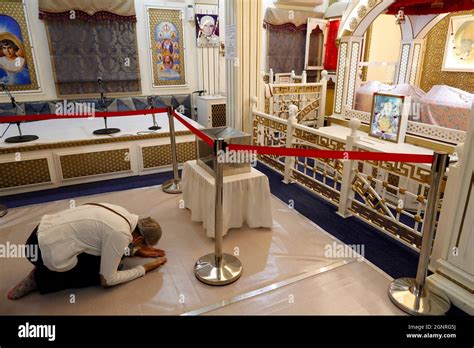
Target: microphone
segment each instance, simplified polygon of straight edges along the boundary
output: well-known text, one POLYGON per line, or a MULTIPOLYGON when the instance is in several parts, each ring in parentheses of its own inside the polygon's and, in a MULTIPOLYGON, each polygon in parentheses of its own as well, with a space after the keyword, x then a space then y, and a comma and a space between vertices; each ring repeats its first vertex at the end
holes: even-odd
POLYGON ((156 97, 153 95, 147 97, 147 101, 149 109, 152 109, 154 106, 156 97))

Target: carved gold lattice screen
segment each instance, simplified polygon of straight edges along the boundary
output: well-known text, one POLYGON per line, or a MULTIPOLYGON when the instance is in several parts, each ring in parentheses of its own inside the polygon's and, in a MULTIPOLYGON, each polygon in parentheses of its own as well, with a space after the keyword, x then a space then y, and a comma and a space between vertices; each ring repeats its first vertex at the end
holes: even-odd
POLYGON ((449 15, 439 22, 429 33, 426 40, 426 50, 424 58, 423 67, 420 84, 421 89, 427 92, 435 85, 446 85, 461 89, 474 94, 474 73, 442 71, 444 53, 446 44, 451 16, 474 15, 474 10, 469 11, 456 12, 455 14, 449 15))

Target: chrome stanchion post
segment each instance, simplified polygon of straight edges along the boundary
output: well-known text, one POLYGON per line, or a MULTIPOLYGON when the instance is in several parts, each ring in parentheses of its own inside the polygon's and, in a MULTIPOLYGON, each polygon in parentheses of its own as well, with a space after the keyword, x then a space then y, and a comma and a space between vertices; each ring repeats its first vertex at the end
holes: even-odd
POLYGON ((177 194, 182 193, 181 180, 179 177, 177 152, 175 132, 173 110, 174 109, 170 106, 167 111, 168 113, 171 143, 172 161, 174 178, 164 183, 162 187, 164 192, 171 194, 177 194))
POLYGON ((424 217, 422 246, 421 247, 416 279, 410 278, 400 278, 391 282, 389 289, 389 296, 392 302, 398 307, 409 314, 416 315, 441 315, 446 313, 450 307, 450 299, 440 290, 433 290, 426 284, 426 280, 432 247, 437 214, 438 201, 449 157, 446 153, 435 153, 435 160, 432 166, 431 175, 431 182, 426 209, 424 217))
POLYGON ((195 274, 198 279, 205 284, 218 286, 227 285, 234 282, 239 279, 242 273, 242 265, 239 259, 232 255, 223 253, 222 248, 222 243, 224 223, 223 218, 223 163, 219 159, 219 155, 225 151, 225 143, 223 139, 219 139, 215 140, 214 159, 215 197, 215 252, 202 257, 195 263, 195 274))
POLYGON ((0 218, 6 215, 7 215, 8 211, 8 207, 7 209, 6 205, 2 204, 0 204, 0 218))

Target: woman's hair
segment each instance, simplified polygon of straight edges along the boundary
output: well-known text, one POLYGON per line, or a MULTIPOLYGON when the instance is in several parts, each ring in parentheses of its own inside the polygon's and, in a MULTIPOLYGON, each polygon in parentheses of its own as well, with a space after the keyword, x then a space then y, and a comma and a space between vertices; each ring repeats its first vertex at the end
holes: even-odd
POLYGON ((144 238, 145 242, 148 246, 152 246, 157 244, 161 238, 162 234, 162 230, 160 224, 150 217, 142 219, 139 219, 137 227, 138 231, 144 238))
POLYGON ((11 40, 7 39, 5 39, 1 41, 0 46, 2 47, 6 46, 8 47, 12 47, 15 52, 19 51, 19 47, 11 40))

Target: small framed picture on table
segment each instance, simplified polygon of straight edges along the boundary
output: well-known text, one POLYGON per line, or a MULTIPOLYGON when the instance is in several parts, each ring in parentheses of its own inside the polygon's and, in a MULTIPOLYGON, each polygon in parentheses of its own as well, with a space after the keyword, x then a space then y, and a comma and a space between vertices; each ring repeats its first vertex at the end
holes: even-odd
POLYGON ((411 103, 411 97, 379 93, 374 94, 369 134, 369 135, 379 139, 396 143, 404 143, 408 120, 409 111, 411 103))

